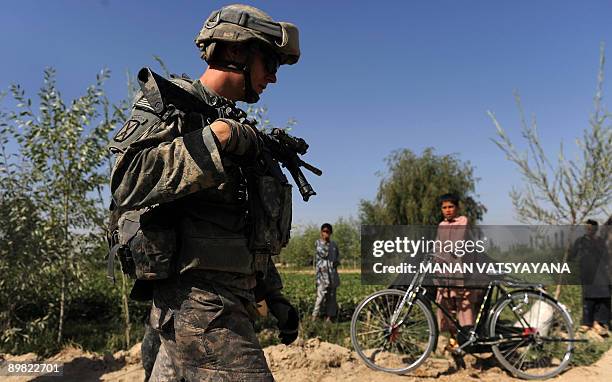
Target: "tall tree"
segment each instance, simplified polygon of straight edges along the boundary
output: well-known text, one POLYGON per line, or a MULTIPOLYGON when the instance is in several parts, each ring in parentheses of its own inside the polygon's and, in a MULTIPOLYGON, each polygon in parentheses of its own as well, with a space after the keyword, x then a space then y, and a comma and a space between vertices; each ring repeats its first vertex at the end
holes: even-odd
POLYGON ((478 179, 473 176, 474 170, 469 162, 463 163, 454 155, 436 155, 433 148, 426 148, 420 156, 407 149, 399 150, 394 152, 386 158, 387 168, 387 173, 382 177, 375 200, 371 201, 362 200, 360 204, 360 217, 363 224, 399 225, 437 225, 442 219, 438 198, 443 194, 451 192, 456 194, 461 200, 461 211, 472 222, 480 221, 486 210, 485 206, 477 200, 475 192, 475 184, 478 179))
MULTIPOLYGON (((44 73, 44 83, 38 94, 37 109, 19 85, 11 86, 11 92, 17 103, 16 110, 5 115, 5 123, 18 147, 18 156, 23 163, 20 174, 8 171, 2 174, 6 178, 20 178, 10 184, 23 186, 18 190, 3 188, 3 196, 22 195, 32 204, 30 215, 37 218, 37 226, 31 231, 37 234, 35 256, 46 265, 39 270, 29 269, 40 277, 39 282, 44 285, 52 297, 48 307, 48 316, 53 315, 57 324, 56 341, 60 345, 63 337, 66 304, 83 279, 83 264, 90 262, 103 237, 105 214, 102 191, 108 180, 102 167, 107 159, 106 146, 109 132, 118 121, 119 111, 110 104, 103 91, 103 82, 110 76, 107 70, 97 75, 95 83, 87 88, 85 94, 66 104, 57 88, 54 69, 47 69, 44 73)), ((14 252, 2 255, 19 257, 23 254, 14 252)), ((16 235, 15 231, 9 229, 4 235, 16 235)), ((3 167, 11 168, 10 160, 6 160, 3 167)), ((22 209, 21 216, 28 211, 22 209)), ((8 145, 4 141, 3 150, 8 145)))
POLYGON ((44 314, 37 320, 27 320, 28 313, 33 307, 33 296, 47 297, 47 291, 40 283, 40 274, 44 273, 49 267, 48 261, 38 256, 38 252, 43 247, 41 221, 32 196, 32 181, 28 164, 20 159, 17 154, 8 150, 15 129, 9 122, 9 113, 1 111, 0 119, 0 212, 0 269, 0 342, 7 351, 17 351, 21 344, 30 340, 46 328, 47 320, 44 314))
POLYGON ((594 110, 589 120, 589 126, 583 130, 583 139, 577 139, 578 155, 576 159, 567 159, 561 142, 556 164, 544 152, 537 130, 537 123, 535 117, 528 124, 519 96, 515 94, 517 104, 521 118, 521 133, 528 147, 522 152, 516 148, 493 113, 489 114, 497 130, 497 139, 493 140, 511 162, 515 163, 524 181, 524 191, 514 189, 510 194, 514 208, 520 220, 525 223, 563 224, 574 225, 583 223, 588 217, 596 215, 609 216, 612 202, 612 125, 610 121, 611 115, 602 104, 603 94, 605 55, 604 44, 601 45, 596 91, 594 99, 594 110))
MULTIPOLYGON (((518 93, 515 97, 521 119, 521 133, 528 147, 522 153, 516 148, 493 113, 489 114, 497 130, 497 139, 492 140, 504 153, 507 159, 516 164, 525 184, 523 191, 513 189, 510 194, 514 208, 520 220, 528 224, 573 225, 582 224, 589 217, 609 215, 612 201, 612 125, 610 121, 611 115, 602 104, 603 95, 605 57, 605 48, 602 42, 600 49, 600 56, 594 105, 594 110, 589 119, 589 127, 584 129, 582 139, 577 139, 578 155, 576 159, 568 160, 561 142, 556 164, 547 156, 542 146, 537 129, 537 123, 534 116, 528 124, 518 93)), ((559 297, 561 291, 560 282, 555 291, 555 298, 559 297)), ((568 238, 573 237, 573 229, 568 238)), ((566 250, 564 262, 568 255, 566 250)), ((569 243, 565 243, 569 251, 569 243)))

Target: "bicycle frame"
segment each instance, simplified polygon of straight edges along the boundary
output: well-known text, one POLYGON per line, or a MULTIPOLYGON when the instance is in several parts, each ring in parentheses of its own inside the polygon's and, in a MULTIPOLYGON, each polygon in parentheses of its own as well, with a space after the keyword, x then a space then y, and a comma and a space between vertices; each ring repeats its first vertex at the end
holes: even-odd
MULTIPOLYGON (((468 346, 475 344, 484 345, 497 345, 519 339, 524 338, 521 336, 501 336, 497 338, 482 337, 478 335, 478 329, 480 325, 485 325, 492 311, 484 312, 490 299, 491 300, 490 307, 499 300, 500 294, 510 298, 512 292, 503 286, 513 287, 522 290, 528 290, 539 293, 542 295, 548 295, 544 290, 542 284, 517 283, 509 281, 493 280, 488 283, 485 294, 478 311, 474 325, 468 329, 462 327, 459 321, 443 306, 436 302, 434 298, 427 297, 427 289, 422 286, 425 274, 421 273, 417 273, 405 293, 403 298, 396 307, 391 318, 390 325, 392 327, 400 326, 403 322, 405 317, 409 316, 416 298, 420 295, 425 299, 427 303, 435 305, 457 330, 459 334, 468 339, 456 350, 461 351, 468 346), (396 323, 405 304, 408 304, 408 309, 401 321, 396 323)), ((518 322, 526 326, 529 326, 524 317, 514 311, 515 306, 512 300, 510 304, 518 322)), ((435 254, 426 254, 429 260, 436 256, 435 254)), ((568 339, 567 342, 579 342, 583 340, 568 339)), ((557 300, 553 299, 557 304, 557 300)))
MULTIPOLYGON (((399 374, 405 374, 419 367, 436 348, 439 331, 433 312, 435 306, 459 334, 459 346, 451 348, 451 354, 458 365, 464 364, 462 357, 465 353, 492 353, 504 368, 514 375, 524 379, 546 378, 559 374, 569 365, 574 347, 573 343, 587 340, 574 338, 574 324, 567 308, 548 294, 541 284, 520 283, 513 280, 499 278, 500 274, 492 274, 497 278, 476 284, 484 293, 474 318, 474 324, 462 327, 455 315, 453 308, 435 300, 440 288, 463 289, 466 280, 458 285, 430 285, 428 273, 417 272, 408 286, 393 284, 387 289, 370 294, 357 307, 351 322, 351 339, 359 356, 373 369, 399 374), (391 356, 378 359, 378 354, 387 351, 391 356)), ((437 254, 425 254, 425 260, 431 261, 437 254)), ((462 279, 450 274, 448 279, 462 279)))

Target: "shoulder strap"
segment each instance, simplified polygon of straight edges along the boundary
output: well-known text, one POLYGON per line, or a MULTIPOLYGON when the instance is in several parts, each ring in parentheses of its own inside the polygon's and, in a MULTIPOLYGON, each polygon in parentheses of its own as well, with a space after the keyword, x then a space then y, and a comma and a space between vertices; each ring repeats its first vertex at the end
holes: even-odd
POLYGON ((192 84, 187 84, 187 80, 176 78, 172 81, 165 78, 145 67, 138 72, 138 79, 139 85, 145 97, 157 114, 162 115, 162 121, 166 113, 171 113, 175 110, 179 110, 185 114, 196 113, 206 116, 218 115, 218 111, 214 106, 204 102, 194 89, 192 84))
POLYGON ((170 79, 170 83, 171 82, 177 85, 195 97, 200 97, 197 90, 194 85, 191 79, 180 77, 174 77, 170 79))

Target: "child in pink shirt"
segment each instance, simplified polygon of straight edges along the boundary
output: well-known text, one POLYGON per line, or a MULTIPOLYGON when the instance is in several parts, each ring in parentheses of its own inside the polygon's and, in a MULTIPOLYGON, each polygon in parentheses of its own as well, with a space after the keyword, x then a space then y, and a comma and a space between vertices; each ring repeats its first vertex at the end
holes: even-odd
MULTIPOLYGON (((444 287, 437 290, 436 302, 455 315, 461 326, 473 326, 475 321, 475 305, 478 299, 479 295, 476 290, 471 290, 459 287, 444 287)), ((464 216, 459 216, 459 198, 452 194, 445 194, 439 198, 444 220, 439 223, 437 239, 443 242, 450 240, 454 242, 460 240, 465 240, 468 227, 468 218, 464 216)), ((454 348, 458 346, 456 338, 457 330, 439 309, 436 313, 440 331, 448 331, 452 334, 449 343, 449 347, 454 348)), ((452 254, 445 254, 449 261, 455 262, 459 262, 462 260, 452 254)), ((458 285, 464 285, 459 281, 458 285)))

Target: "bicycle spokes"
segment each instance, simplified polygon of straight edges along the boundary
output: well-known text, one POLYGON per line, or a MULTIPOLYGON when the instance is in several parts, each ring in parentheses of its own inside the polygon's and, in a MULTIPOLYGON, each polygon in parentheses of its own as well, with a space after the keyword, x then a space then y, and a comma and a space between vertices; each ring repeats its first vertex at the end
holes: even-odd
POLYGON ((432 315, 422 303, 418 305, 402 304, 404 293, 400 291, 382 291, 386 293, 376 293, 367 299, 359 306, 354 315, 352 325, 352 336, 354 345, 357 351, 371 367, 386 371, 399 372, 421 360, 425 354, 429 355, 432 345, 432 336, 435 329, 432 315), (395 321, 393 317, 400 318, 395 321))
POLYGON ((569 316, 554 300, 535 291, 526 291, 511 294, 511 298, 503 301, 494 312, 491 324, 492 336, 499 339, 499 344, 493 347, 495 355, 505 367, 515 374, 524 378, 545 378, 557 374, 568 364, 572 348, 573 330, 569 316))

